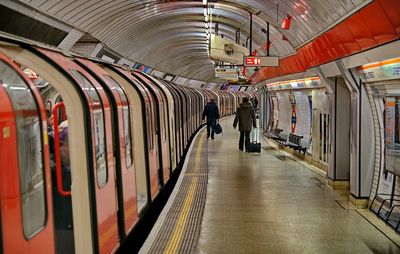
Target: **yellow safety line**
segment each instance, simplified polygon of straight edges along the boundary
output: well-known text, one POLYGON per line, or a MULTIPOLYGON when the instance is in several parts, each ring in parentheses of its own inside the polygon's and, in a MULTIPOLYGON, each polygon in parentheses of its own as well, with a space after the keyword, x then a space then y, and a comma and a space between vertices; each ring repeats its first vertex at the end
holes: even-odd
MULTIPOLYGON (((183 234, 184 230, 189 214, 189 212, 193 202, 198 179, 197 177, 192 177, 188 192, 186 196, 184 201, 183 208, 175 225, 174 230, 170 239, 163 253, 177 253, 178 248, 180 244, 183 234)), ((199 171, 199 166, 201 157, 201 153, 203 149, 197 149, 195 157, 195 171, 199 171)), ((204 132, 200 137, 200 139, 198 147, 202 148, 204 141, 204 132)))

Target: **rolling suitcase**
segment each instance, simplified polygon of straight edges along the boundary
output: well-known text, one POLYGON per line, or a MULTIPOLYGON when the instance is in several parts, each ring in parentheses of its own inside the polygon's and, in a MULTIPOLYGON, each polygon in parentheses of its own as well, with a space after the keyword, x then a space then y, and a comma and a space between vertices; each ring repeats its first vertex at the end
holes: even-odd
POLYGON ((247 152, 254 153, 260 153, 261 151, 261 143, 258 142, 259 131, 258 128, 254 128, 252 132, 252 140, 248 145, 247 152))

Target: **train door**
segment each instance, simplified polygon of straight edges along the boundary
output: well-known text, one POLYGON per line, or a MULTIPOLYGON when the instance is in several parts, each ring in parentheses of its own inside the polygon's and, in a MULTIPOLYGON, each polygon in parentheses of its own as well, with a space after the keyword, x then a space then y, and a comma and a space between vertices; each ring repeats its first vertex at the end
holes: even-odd
POLYGON ((191 107, 191 117, 190 115, 191 123, 191 127, 190 132, 191 136, 192 136, 196 128, 196 123, 195 119, 197 107, 196 104, 196 96, 195 98, 194 93, 192 89, 193 88, 188 88, 188 94, 190 95, 191 101, 190 103, 191 107))
POLYGON ((187 102, 186 107, 186 119, 185 117, 186 124, 187 130, 186 128, 187 136, 186 143, 185 147, 187 145, 190 139, 192 132, 192 127, 193 123, 192 119, 193 115, 192 110, 193 112, 193 107, 191 94, 188 87, 183 87, 182 89, 187 102))
POLYGON ((115 145, 113 153, 115 157, 117 182, 118 198, 119 229, 121 237, 125 238, 132 228, 138 217, 137 210, 136 184, 134 164, 133 159, 130 117, 131 117, 130 103, 124 90, 117 81, 110 76, 105 70, 98 65, 86 59, 77 58, 77 62, 101 82, 110 99, 111 104, 113 132, 112 132, 115 145))
POLYGON ((196 101, 197 109, 195 119, 196 117, 196 129, 198 129, 201 124, 202 120, 202 109, 203 111, 202 104, 202 95, 200 91, 198 90, 194 90, 194 92, 196 96, 196 101))
POLYGON ((0 216, 1 226, 0 251, 7 253, 55 253, 54 240, 50 169, 49 164, 48 142, 46 130, 44 107, 37 91, 33 84, 27 79, 19 68, 4 56, 0 54, 0 189, 0 216))
MULTIPOLYGON (((100 66, 106 71, 111 78, 121 86, 125 93, 129 102, 130 114, 129 122, 131 132, 132 144, 133 149, 132 154, 135 173, 136 201, 137 211, 138 215, 148 203, 150 195, 148 190, 150 189, 147 177, 148 164, 145 153, 144 129, 143 125, 144 125, 143 115, 144 107, 142 104, 142 99, 140 95, 137 91, 123 76, 107 66, 100 66)), ((128 123, 124 120, 124 128, 128 123)), ((131 208, 128 213, 134 213, 131 208)), ((129 184, 124 178, 124 183, 129 184)), ((128 230, 127 224, 125 229, 128 230)))
POLYGON ((44 54, 67 73, 77 86, 86 102, 87 107, 85 112, 87 133, 86 139, 89 152, 89 178, 87 187, 90 189, 92 197, 92 214, 94 246, 96 252, 103 253, 108 253, 116 250, 118 246, 119 240, 117 224, 117 208, 115 170, 113 149, 110 103, 101 85, 87 72, 69 58, 58 53, 39 48, 37 50, 44 54))
POLYGON ((181 104, 181 112, 180 116, 181 116, 179 125, 178 125, 181 130, 182 135, 181 144, 181 151, 184 153, 188 138, 187 123, 187 118, 188 114, 187 109, 189 107, 187 99, 183 91, 183 88, 178 86, 175 86, 180 98, 181 104))
MULTIPOLYGON (((159 192, 160 184, 161 179, 159 179, 158 170, 160 165, 159 164, 158 155, 159 153, 157 143, 157 136, 155 122, 155 112, 154 103, 151 95, 147 88, 137 79, 132 75, 130 71, 125 70, 121 68, 115 68, 115 70, 123 76, 131 85, 139 95, 139 98, 141 102, 142 110, 141 114, 140 119, 144 119, 141 133, 139 132, 140 128, 134 132, 134 136, 138 138, 134 140, 140 140, 139 136, 143 137, 141 138, 142 142, 137 146, 143 145, 144 149, 144 153, 147 170, 148 193, 149 195, 148 200, 150 201, 156 197, 159 192)), ((135 152, 137 148, 135 144, 135 152)))
POLYGON ((155 109, 155 124, 157 132, 157 141, 159 154, 159 175, 160 185, 162 186, 166 183, 170 176, 171 171, 170 168, 170 149, 167 137, 168 125, 166 125, 167 114, 167 110, 166 99, 162 95, 157 86, 139 72, 134 72, 133 75, 139 79, 145 84, 153 98, 155 109))
POLYGON ((152 80, 156 84, 160 91, 164 99, 166 105, 164 108, 166 117, 164 118, 165 124, 168 128, 166 136, 169 149, 170 158, 171 172, 177 167, 176 159, 177 150, 177 146, 175 142, 175 138, 176 134, 175 129, 175 117, 174 112, 175 108, 174 103, 173 91, 171 91, 165 86, 163 82, 147 74, 146 77, 152 80))
POLYGON ((176 87, 171 85, 167 82, 163 80, 160 81, 169 89, 173 96, 174 107, 174 111, 173 113, 175 122, 174 123, 174 127, 173 129, 175 134, 175 138, 176 156, 176 163, 178 166, 178 164, 183 153, 182 146, 183 134, 181 125, 182 103, 180 99, 179 94, 176 87))

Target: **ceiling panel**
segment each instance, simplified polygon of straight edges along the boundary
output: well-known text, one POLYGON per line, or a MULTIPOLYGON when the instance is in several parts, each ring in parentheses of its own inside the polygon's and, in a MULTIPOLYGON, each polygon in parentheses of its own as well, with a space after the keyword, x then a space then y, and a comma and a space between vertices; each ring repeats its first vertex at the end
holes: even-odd
MULTIPOLYGON (((218 80, 214 78, 214 68, 213 63, 208 56, 208 48, 204 24, 204 6, 202 1, 183 1, 165 0, 161 1, 147 0, 20 0, 31 7, 55 18, 91 35, 103 43, 109 48, 127 59, 160 69, 161 71, 197 79, 218 80)), ((268 21, 270 25, 270 39, 271 43, 270 54, 282 57, 294 54, 298 48, 316 37, 354 10, 369 1, 361 0, 331 0, 327 1, 317 0, 234 0, 219 1, 215 0, 208 3, 211 14, 211 27, 215 28, 215 23, 219 22, 219 33, 224 35, 228 39, 235 41, 236 30, 240 29, 240 44, 245 45, 250 33, 250 13, 254 14, 252 34, 253 40, 252 48, 257 50, 258 54, 265 55, 268 51, 261 49, 267 40, 267 35, 261 30, 266 30, 268 21), (289 14, 292 18, 292 24, 290 30, 282 30, 280 26, 283 20, 289 14), (289 41, 282 40, 283 34, 289 41)))

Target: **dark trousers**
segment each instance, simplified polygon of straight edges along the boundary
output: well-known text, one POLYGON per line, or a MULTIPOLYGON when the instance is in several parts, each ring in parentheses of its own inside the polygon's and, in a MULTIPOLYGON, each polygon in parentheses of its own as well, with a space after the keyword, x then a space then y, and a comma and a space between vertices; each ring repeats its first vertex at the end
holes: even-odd
POLYGON ((240 131, 240 133, 239 148, 242 152, 243 150, 243 148, 245 144, 245 148, 247 152, 248 146, 248 145, 250 142, 250 132, 240 131))
POLYGON ((210 130, 211 132, 211 138, 213 139, 214 137, 214 130, 216 122, 216 119, 207 119, 207 138, 209 138, 210 136, 210 130))

